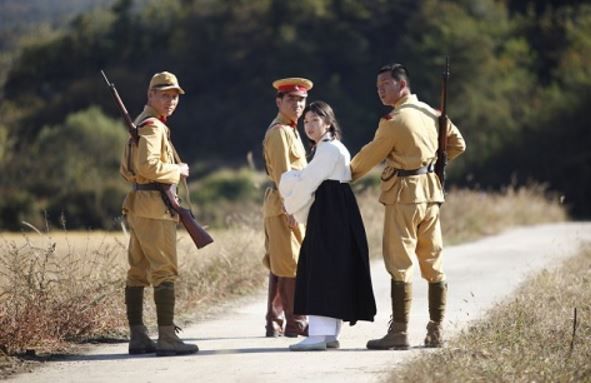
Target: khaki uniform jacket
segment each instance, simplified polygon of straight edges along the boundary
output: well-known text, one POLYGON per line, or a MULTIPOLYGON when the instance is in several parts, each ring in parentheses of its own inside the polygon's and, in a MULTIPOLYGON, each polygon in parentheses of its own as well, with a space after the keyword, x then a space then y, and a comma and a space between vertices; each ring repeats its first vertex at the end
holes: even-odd
MULTIPOLYGON (((358 154, 351 161, 352 179, 356 180, 365 174, 380 162, 386 159, 386 166, 382 175, 380 202, 385 205, 397 203, 419 203, 444 202, 444 195, 440 182, 435 173, 429 173, 425 175, 402 177, 397 176, 396 169, 412 170, 417 169, 435 162, 437 157, 438 137, 438 117, 440 113, 425 103, 419 101, 416 95, 412 94, 401 99, 390 114, 380 120, 374 139, 362 148, 358 154)), ((466 146, 464 140, 457 127, 450 122, 447 132, 447 144, 448 160, 452 159, 464 152, 466 146)))
POLYGON ((291 126, 291 121, 280 113, 269 126, 263 141, 263 153, 267 172, 274 185, 272 190, 267 190, 263 207, 264 217, 278 216, 285 213, 280 195, 277 189, 282 174, 287 171, 294 169, 299 170, 303 169, 307 164, 305 149, 296 128, 291 126))
MULTIPOLYGON (((177 184, 180 180, 180 167, 174 163, 174 150, 170 142, 169 128, 162 122, 158 118, 157 112, 149 106, 145 106, 144 111, 136 118, 135 123, 138 127, 139 141, 136 145, 132 138, 129 139, 120 162, 120 173, 127 182, 132 183, 143 184, 155 182, 170 184, 177 184)), ((129 191, 123 203, 123 214, 131 213, 139 217, 178 221, 178 215, 172 216, 163 201, 159 191, 129 191)))

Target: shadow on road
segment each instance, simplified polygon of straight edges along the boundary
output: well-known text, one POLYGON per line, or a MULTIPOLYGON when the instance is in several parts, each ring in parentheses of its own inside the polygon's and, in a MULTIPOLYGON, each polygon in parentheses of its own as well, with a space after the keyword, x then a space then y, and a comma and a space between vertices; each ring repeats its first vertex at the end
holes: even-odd
MULTIPOLYGON (((47 362, 68 362, 91 361, 101 361, 124 360, 154 358, 156 354, 131 355, 124 353, 113 353, 111 354, 93 354, 71 355, 59 355, 51 357, 47 362)), ((184 357, 199 357, 225 355, 250 354, 266 354, 292 352, 286 347, 256 347, 254 348, 222 349, 201 349, 198 353, 190 355, 184 355, 184 357)), ((340 353, 347 352, 394 353, 400 352, 404 353, 404 351, 382 350, 369 350, 365 348, 340 348, 342 349, 329 350, 326 352, 336 352, 340 353)), ((414 346, 410 350, 418 350, 425 349, 423 346, 414 346)), ((309 352, 297 352, 300 354, 309 352)), ((174 356, 167 358, 175 358, 174 356)))
MULTIPOLYGON (((64 355, 54 356, 46 361, 49 362, 68 362, 91 361, 108 361, 117 360, 140 359, 153 358, 156 354, 131 355, 124 353, 115 353, 111 354, 93 354, 71 355, 64 355)), ((198 353, 190 355, 184 355, 184 357, 191 357, 223 355, 238 354, 268 353, 289 352, 288 347, 277 347, 275 348, 254 348, 232 349, 204 350, 200 350, 198 353)))

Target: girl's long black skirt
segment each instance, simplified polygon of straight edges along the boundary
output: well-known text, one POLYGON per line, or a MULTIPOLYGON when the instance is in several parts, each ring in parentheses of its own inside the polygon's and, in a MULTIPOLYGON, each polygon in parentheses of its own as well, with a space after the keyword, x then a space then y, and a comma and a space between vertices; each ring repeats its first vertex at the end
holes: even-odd
POLYGON ((376 308, 370 273, 366 233, 356 200, 349 184, 331 180, 327 180, 320 185, 315 194, 315 200, 309 211, 305 236, 300 253, 297 270, 294 312, 300 315, 315 315, 339 318, 353 325, 358 320, 372 321, 376 313, 376 308))

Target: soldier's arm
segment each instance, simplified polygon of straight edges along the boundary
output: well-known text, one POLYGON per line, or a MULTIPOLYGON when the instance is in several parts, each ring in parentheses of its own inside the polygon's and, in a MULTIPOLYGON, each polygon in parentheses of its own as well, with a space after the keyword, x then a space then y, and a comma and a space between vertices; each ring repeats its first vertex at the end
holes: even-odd
POLYGON ((166 163, 161 160, 162 141, 165 139, 164 135, 165 133, 163 128, 155 124, 147 124, 138 129, 140 139, 138 143, 138 167, 137 172, 143 177, 158 182, 172 184, 177 184, 180 180, 180 167, 176 164, 170 163, 166 163))
POLYGON ((290 160, 289 155, 290 147, 290 143, 286 133, 280 126, 276 127, 272 127, 267 140, 268 151, 267 149, 268 159, 270 165, 269 174, 275 185, 278 185, 282 174, 290 169, 290 160))
POLYGON ((373 140, 364 146, 354 157, 351 161, 350 165, 353 181, 361 177, 371 170, 375 166, 385 159, 394 147, 394 140, 391 133, 391 129, 387 129, 389 122, 381 122, 373 140))
POLYGON ((466 148, 466 143, 458 128, 450 121, 448 128, 447 141, 447 151, 448 159, 451 160, 455 158, 464 152, 466 148))

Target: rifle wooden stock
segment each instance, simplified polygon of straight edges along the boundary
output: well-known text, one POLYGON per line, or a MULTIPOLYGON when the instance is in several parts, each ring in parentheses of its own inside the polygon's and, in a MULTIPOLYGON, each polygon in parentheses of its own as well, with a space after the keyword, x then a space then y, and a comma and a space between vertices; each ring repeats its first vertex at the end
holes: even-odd
POLYGON ((175 185, 165 184, 161 184, 161 192, 166 203, 167 202, 167 206, 178 214, 181 222, 197 247, 199 249, 213 242, 214 240, 196 220, 191 210, 182 207, 178 202, 175 190, 175 185))
POLYGON ((439 179, 443 189, 445 189, 446 174, 445 169, 448 161, 447 150, 447 133, 449 121, 448 120, 446 107, 447 99, 447 87, 449 75, 449 59, 447 56, 444 70, 442 76, 441 103, 441 112, 438 121, 439 125, 438 134, 438 139, 437 160, 435 164, 435 172, 439 179))
MULTIPOLYGON (((213 242, 213 239, 196 220, 191 210, 182 207, 178 202, 176 192, 176 185, 168 184, 160 184, 160 191, 164 204, 172 211, 176 212, 179 216, 180 221, 188 232, 191 238, 197 247, 199 249, 213 242)), ((123 118, 127 126, 131 136, 137 145, 139 139, 139 135, 137 129, 116 89, 114 84, 109 81, 104 71, 102 69, 100 73, 110 89, 112 95, 115 103, 118 107, 123 118)))

